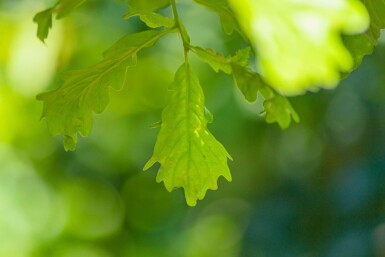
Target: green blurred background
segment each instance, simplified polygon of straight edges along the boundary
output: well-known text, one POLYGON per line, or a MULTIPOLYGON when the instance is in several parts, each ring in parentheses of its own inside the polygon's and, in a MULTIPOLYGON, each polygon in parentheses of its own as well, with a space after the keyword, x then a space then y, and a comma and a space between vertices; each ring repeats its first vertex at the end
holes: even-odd
MULTIPOLYGON (((372 56, 366 58, 362 66, 333 91, 325 91, 291 99, 302 120, 283 131, 275 124, 268 126, 260 115, 261 103, 247 104, 228 76, 216 73, 192 56, 193 67, 198 73, 206 95, 206 104, 215 116, 210 129, 225 146, 235 160, 230 163, 234 182, 219 181, 219 191, 209 191, 205 199, 192 208, 186 206, 182 190, 167 193, 163 185, 155 182, 157 166, 144 173, 142 168, 152 153, 157 133, 150 125, 160 120, 160 113, 167 100, 167 88, 184 57, 178 35, 167 36, 154 47, 140 52, 138 66, 131 70, 125 89, 121 92, 112 92, 111 104, 103 114, 96 116, 92 134, 86 139, 82 138, 75 152, 64 152, 60 137, 50 137, 44 120, 40 121, 42 103, 35 100, 36 94, 61 86, 60 76, 67 70, 85 67, 101 60, 101 53, 126 33, 147 29, 138 19, 125 21, 121 18, 127 9, 123 1, 91 0, 64 19, 56 21, 45 46, 35 37, 36 25, 31 20, 35 13, 54 4, 52 0, 1 0, 0 5, 0 257, 276 257, 346 257, 385 256, 385 39, 381 42, 372 56)), ((243 44, 237 36, 224 36, 216 15, 191 1, 185 0, 178 5, 194 44, 212 48, 227 55, 243 44)))

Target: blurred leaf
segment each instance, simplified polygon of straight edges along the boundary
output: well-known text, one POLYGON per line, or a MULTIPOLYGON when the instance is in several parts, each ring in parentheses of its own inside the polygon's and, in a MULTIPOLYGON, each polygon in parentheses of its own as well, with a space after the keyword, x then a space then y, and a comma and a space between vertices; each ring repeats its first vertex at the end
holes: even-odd
MULTIPOLYGON (((385 9, 385 1, 383 0, 361 0, 364 4, 368 10, 370 15, 371 21, 370 27, 374 29, 384 28, 385 26, 385 15, 384 17, 385 9)), ((373 37, 378 37, 378 35, 373 37)))
POLYGON ((210 49, 205 50, 199 47, 191 47, 191 50, 196 53, 201 60, 207 63, 217 72, 221 70, 228 74, 232 74, 235 83, 242 93, 247 101, 252 102, 257 100, 258 91, 265 97, 264 105, 266 116, 266 121, 269 123, 277 122, 282 129, 287 128, 290 124, 292 119, 297 122, 299 121, 299 117, 292 107, 287 99, 276 92, 267 85, 258 73, 250 71, 248 64, 250 56, 250 47, 238 50, 236 54, 231 58, 227 58, 217 53, 210 49))
POLYGON ((238 50, 236 54, 231 58, 231 65, 233 78, 236 85, 240 89, 244 96, 247 101, 252 102, 257 101, 257 94, 261 87, 266 86, 262 79, 258 73, 251 72, 248 67, 248 63, 250 58, 250 47, 238 50))
POLYGON ((163 122, 160 121, 150 124, 150 126, 148 127, 153 128, 160 128, 162 123, 163 122))
POLYGON ((298 123, 299 121, 299 116, 292 107, 288 99, 283 96, 278 94, 271 89, 266 87, 265 87, 260 90, 265 99, 263 104, 266 116, 266 123, 273 123, 277 122, 282 129, 286 129, 290 124, 292 119, 298 123))
POLYGON ((253 102, 257 99, 257 95, 259 88, 263 83, 261 79, 258 74, 254 74, 249 71, 247 67, 248 61, 250 57, 250 48, 240 49, 242 50, 237 51, 236 55, 230 58, 226 58, 226 57, 220 54, 215 52, 211 49, 203 49, 199 47, 192 46, 191 49, 202 61, 208 63, 217 73, 220 69, 227 74, 232 74, 235 82, 238 87, 244 95, 249 102, 253 102))
POLYGON ((59 1, 58 1, 54 8, 54 10, 57 14, 57 19, 60 19, 69 14, 72 10, 76 8, 85 2, 87 1, 85 0, 61 0, 59 1))
POLYGON ((147 12, 149 13, 146 13, 139 15, 141 21, 145 23, 148 27, 152 28, 156 28, 163 27, 169 28, 173 26, 174 26, 174 19, 169 18, 156 13, 151 12, 147 12))
POLYGON ((231 158, 225 149, 214 137, 207 129, 207 121, 205 116, 204 99, 204 95, 197 76, 192 71, 187 62, 180 67, 175 76, 175 80, 171 87, 172 93, 168 104, 163 111, 162 116, 162 124, 155 147, 153 155, 144 168, 145 171, 158 161, 161 165, 157 176, 157 182, 163 181, 167 190, 171 191, 175 188, 182 187, 184 188, 186 200, 188 205, 195 206, 198 199, 203 199, 208 189, 217 190, 217 181, 220 176, 224 176, 227 180, 231 181, 231 175, 227 163, 227 158, 231 158))
POLYGON ((321 88, 334 88, 340 80, 340 72, 346 72, 351 70, 353 66, 353 59, 343 44, 340 34, 354 34, 361 33, 367 29, 369 22, 369 18, 363 4, 356 0, 312 1, 303 0, 297 1, 291 0, 275 1, 253 0, 230 0, 229 2, 237 15, 238 20, 258 54, 258 64, 265 81, 282 94, 289 95, 304 94, 307 90, 315 91, 321 88))
POLYGON ((44 105, 42 117, 46 118, 50 132, 55 135, 60 134, 64 136, 64 146, 66 150, 74 150, 77 142, 77 132, 79 131, 83 136, 87 136, 90 132, 92 127, 92 112, 101 113, 106 107, 109 101, 109 87, 119 91, 125 83, 127 68, 136 64, 137 52, 146 47, 150 47, 161 37, 171 31, 168 30, 161 31, 148 30, 141 32, 127 35, 117 42, 108 50, 104 54, 104 59, 99 63, 88 68, 70 72, 64 77, 64 85, 56 90, 38 95, 37 100, 44 101, 44 105))
POLYGON ((205 118, 206 118, 207 123, 212 123, 214 118, 213 119, 213 115, 207 107, 204 107, 205 118))
POLYGON ((219 15, 222 28, 225 33, 225 34, 230 35, 236 30, 240 31, 242 30, 239 30, 238 24, 235 23, 233 18, 231 16, 227 15, 219 15))
POLYGON ((223 29, 225 33, 229 35, 233 33, 233 31, 237 31, 243 38, 245 38, 244 34, 240 28, 238 24, 237 20, 234 14, 229 7, 229 6, 226 0, 193 0, 196 2, 207 7, 212 10, 218 13, 221 22, 222 28, 223 29))
POLYGON ((247 48, 239 49, 236 53, 231 59, 232 62, 236 64, 240 65, 244 67, 246 67, 248 66, 251 53, 251 48, 249 47, 245 47, 247 48))
POLYGON ((385 28, 385 0, 367 0, 365 1, 361 0, 366 7, 369 13, 370 17, 370 27, 366 32, 359 35, 347 36, 342 37, 345 45, 352 55, 354 60, 354 69, 358 67, 361 63, 364 56, 372 53, 373 50, 378 41, 380 36, 381 30, 385 28))
POLYGON ((169 5, 169 0, 129 0, 128 3, 129 8, 129 12, 123 18, 128 19, 134 16, 137 16, 143 13, 150 12, 154 12, 169 5))
POLYGON ((49 31, 52 27, 52 17, 53 13, 57 14, 56 18, 59 19, 67 15, 74 9, 84 3, 87 0, 59 0, 54 7, 48 9, 40 12, 35 15, 33 19, 33 21, 37 23, 38 25, 37 35, 40 40, 44 43, 44 40, 48 37, 49 31))
POLYGON ((218 53, 217 53, 211 49, 205 49, 198 47, 191 47, 190 49, 204 62, 208 64, 213 68, 216 73, 220 70, 227 74, 231 74, 231 66, 229 62, 226 57, 218 53))
POLYGON ((235 83, 242 93, 247 101, 252 102, 256 101, 257 99, 257 94, 261 87, 265 86, 265 85, 259 74, 251 72, 246 68, 235 63, 232 63, 231 67, 232 69, 233 76, 235 83))
POLYGON ((37 36, 44 44, 45 39, 48 37, 49 31, 52 27, 52 15, 53 9, 51 8, 46 10, 45 10, 36 14, 33 19, 34 22, 38 24, 37 35, 37 36))
POLYGON ((295 122, 299 122, 299 116, 292 107, 287 98, 274 91, 269 85, 265 83, 262 77, 257 73, 249 70, 247 65, 250 54, 250 48, 244 48, 246 49, 239 50, 236 55, 231 58, 231 62, 232 72, 235 83, 249 102, 253 102, 257 100, 258 91, 260 92, 264 98, 264 104, 263 102, 266 118, 266 122, 271 123, 277 122, 282 129, 286 128, 290 125, 292 118, 295 122))

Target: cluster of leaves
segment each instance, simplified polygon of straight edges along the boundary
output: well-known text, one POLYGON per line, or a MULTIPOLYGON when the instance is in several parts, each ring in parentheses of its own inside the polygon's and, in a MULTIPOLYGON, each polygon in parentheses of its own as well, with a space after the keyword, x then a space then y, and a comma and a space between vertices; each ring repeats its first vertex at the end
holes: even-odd
MULTIPOLYGON (((104 53, 102 61, 90 67, 70 72, 64 76, 63 86, 51 92, 40 94, 37 99, 44 101, 43 115, 46 119, 51 133, 64 135, 64 146, 66 150, 74 150, 77 142, 77 133, 87 137, 91 130, 93 113, 101 113, 108 105, 110 88, 121 90, 127 79, 125 71, 136 64, 138 51, 153 46, 160 38, 170 33, 180 33, 184 50, 185 60, 176 73, 174 81, 170 88, 169 102, 163 111, 160 129, 153 155, 144 168, 146 170, 158 161, 161 165, 157 177, 158 182, 163 181, 168 191, 181 187, 184 188, 186 200, 189 206, 194 206, 198 199, 203 199, 207 190, 217 188, 217 180, 221 175, 230 181, 231 177, 227 162, 231 158, 221 143, 210 133, 206 125, 212 121, 212 116, 205 106, 204 95, 198 78, 189 63, 189 53, 193 52, 202 61, 208 64, 216 72, 222 72, 231 76, 247 101, 255 102, 259 93, 262 97, 265 118, 268 123, 278 123, 281 128, 287 128, 293 120, 298 122, 299 118, 286 96, 300 93, 317 88, 317 83, 327 83, 322 87, 328 87, 328 81, 318 80, 319 77, 331 76, 334 84, 335 74, 339 74, 338 79, 358 66, 364 56, 370 53, 377 42, 380 34, 380 29, 385 27, 385 0, 373 0, 363 1, 371 18, 369 29, 366 30, 368 18, 366 10, 358 0, 341 0, 343 11, 333 9, 335 22, 328 21, 328 10, 334 7, 333 1, 304 1, 283 0, 279 10, 283 20, 277 20, 276 14, 271 17, 249 11, 255 9, 251 2, 272 13, 272 8, 277 6, 266 1, 236 0, 232 1, 220 0, 195 0, 195 2, 210 9, 219 15, 223 30, 227 34, 238 33, 249 46, 239 50, 231 56, 225 56, 213 50, 198 46, 191 45, 189 36, 178 13, 175 0, 129 0, 129 12, 123 17, 127 19, 137 15, 150 29, 140 32, 126 35, 104 53), (327 59, 323 59, 322 52, 309 58, 322 59, 321 65, 327 65, 326 70, 317 69, 321 64, 312 65, 313 70, 308 69, 306 52, 302 53, 282 47, 289 40, 289 47, 303 45, 305 50, 313 51, 317 47, 325 45, 327 59), (307 17, 310 25, 321 26, 324 22, 330 25, 316 35, 308 36, 298 17, 307 17), (269 31, 275 27, 265 28, 260 34, 250 24, 263 17, 266 25, 277 24, 285 28, 277 32, 269 31), (277 41, 277 48, 267 52, 264 40, 270 37, 277 41), (296 72, 294 77, 286 71, 284 65, 291 65, 293 53, 300 56, 294 56, 296 72), (166 17, 156 12, 163 8, 172 8, 173 17, 166 17), (342 16, 338 18, 338 14, 347 14, 351 16, 353 25, 342 16), (339 65, 333 58, 343 58, 345 62, 339 70, 339 65), (344 36, 343 41, 346 48, 342 45, 341 32, 354 35, 344 36), (328 42, 315 42, 314 37, 320 40, 327 38, 328 42), (284 55, 278 59, 275 50, 284 55), (259 66, 253 67, 254 58, 259 66), (289 85, 282 85, 286 80, 289 85)), ((54 7, 38 13, 33 20, 38 23, 38 38, 44 42, 52 25, 52 16, 55 12, 58 18, 65 16, 68 12, 85 1, 60 0, 54 7)))

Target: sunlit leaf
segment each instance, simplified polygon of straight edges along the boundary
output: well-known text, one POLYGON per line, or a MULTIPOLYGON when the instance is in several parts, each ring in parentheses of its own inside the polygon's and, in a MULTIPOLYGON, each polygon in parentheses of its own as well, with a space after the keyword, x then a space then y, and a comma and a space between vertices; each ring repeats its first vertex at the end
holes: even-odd
POLYGON ((40 94, 36 99, 44 101, 43 115, 46 119, 50 132, 55 135, 60 134, 64 136, 65 150, 74 150, 77 142, 77 132, 81 132, 81 135, 86 136, 90 133, 92 126, 92 112, 101 113, 106 107, 109 102, 109 88, 113 88, 117 90, 121 89, 125 83, 127 68, 136 64, 137 52, 146 47, 150 47, 162 36, 170 31, 154 31, 150 30, 125 36, 104 53, 104 59, 97 64, 87 68, 70 72, 64 77, 64 85, 56 90, 46 93, 40 94))
POLYGON ((361 33, 367 29, 369 22, 369 18, 364 5, 357 0, 286 0, 278 1, 256 0, 229 0, 230 3, 237 15, 239 22, 251 41, 257 53, 258 65, 266 81, 278 91, 286 95, 296 95, 301 94, 308 90, 315 91, 320 88, 334 88, 340 80, 340 72, 345 72, 353 69, 353 61, 349 52, 342 43, 340 33, 349 34, 356 34, 361 33))
POLYGON ((224 148, 207 129, 207 119, 205 114, 204 97, 198 78, 193 72, 188 63, 182 65, 176 73, 174 82, 170 89, 172 90, 168 105, 163 109, 161 129, 158 136, 153 155, 144 167, 145 171, 158 161, 160 163, 160 167, 157 177, 157 182, 163 181, 167 190, 171 191, 175 188, 183 187, 186 199, 188 205, 195 206, 198 199, 203 199, 208 189, 217 190, 217 181, 220 176, 224 176, 227 180, 231 181, 231 175, 227 163, 227 159, 231 157, 224 148))

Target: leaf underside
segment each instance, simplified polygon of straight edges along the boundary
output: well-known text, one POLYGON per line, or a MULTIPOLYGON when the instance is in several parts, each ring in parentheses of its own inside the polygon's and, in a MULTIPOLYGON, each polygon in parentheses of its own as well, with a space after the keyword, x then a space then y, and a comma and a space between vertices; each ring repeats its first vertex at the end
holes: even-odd
POLYGON ((187 62, 180 67, 175 76, 175 80, 170 89, 171 95, 168 104, 163 111, 161 127, 158 136, 153 155, 144 168, 145 171, 158 161, 160 163, 160 167, 157 177, 157 182, 163 182, 168 192, 180 187, 184 188, 185 196, 188 205, 192 206, 196 205, 197 200, 203 199, 208 189, 216 190, 218 177, 222 176, 231 182, 231 175, 227 163, 227 159, 231 157, 224 148, 207 129, 207 119, 205 114, 204 97, 198 78, 191 69, 187 62))

